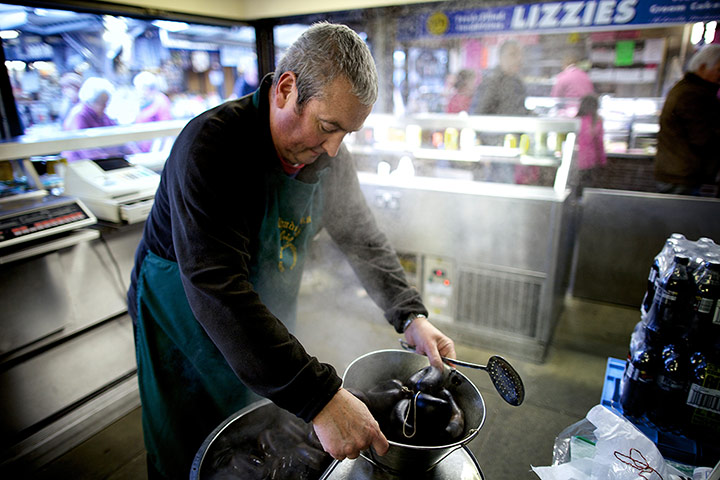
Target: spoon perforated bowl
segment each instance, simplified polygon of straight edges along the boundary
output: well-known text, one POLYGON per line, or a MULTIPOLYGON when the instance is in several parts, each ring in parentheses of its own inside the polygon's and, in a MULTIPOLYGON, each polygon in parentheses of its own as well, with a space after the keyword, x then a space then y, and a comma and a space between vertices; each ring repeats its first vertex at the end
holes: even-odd
MULTIPOLYGON (((518 406, 522 404, 524 400, 525 392, 524 386, 521 378, 517 371, 504 358, 494 355, 489 358, 487 365, 481 365, 445 357, 441 357, 444 362, 451 366, 460 366, 483 370, 488 373, 497 391, 506 402, 514 406, 518 406)), ((400 343, 403 348, 410 351, 415 352, 415 347, 400 338, 400 343)))

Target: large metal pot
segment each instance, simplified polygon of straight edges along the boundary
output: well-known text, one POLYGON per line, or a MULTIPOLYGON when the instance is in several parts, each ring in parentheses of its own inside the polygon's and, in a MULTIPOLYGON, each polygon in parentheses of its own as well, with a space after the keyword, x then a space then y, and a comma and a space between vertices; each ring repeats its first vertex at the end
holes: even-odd
POLYGON ((268 477, 268 472, 272 470, 273 478, 299 480, 316 480, 326 469, 333 459, 323 452, 316 451, 308 463, 308 458, 298 454, 296 447, 301 447, 306 454, 313 441, 309 438, 295 439, 298 432, 306 434, 310 432, 311 426, 287 411, 278 407, 267 399, 262 399, 248 406, 229 417, 208 436, 199 449, 192 464, 190 480, 214 480, 234 478, 246 480, 263 480, 268 477), (263 456, 258 443, 267 432, 276 432, 276 443, 282 442, 283 453, 274 457, 263 456), (247 468, 248 457, 257 463, 257 468, 247 468), (282 462, 282 467, 273 469, 271 462, 282 462), (318 456, 323 457, 318 462, 318 456))
MULTIPOLYGON (((449 454, 467 444, 477 435, 485 420, 485 405, 481 394, 472 382, 460 372, 455 372, 462 381, 457 385, 452 386, 453 397, 465 414, 465 429, 460 439, 450 444, 434 446, 416 446, 389 440, 390 446, 388 452, 383 456, 377 455, 372 448, 362 453, 367 459, 392 472, 400 472, 404 473, 430 470, 449 454)), ((382 350, 369 353, 358 358, 349 365, 343 376, 343 386, 366 391, 386 380, 397 379, 403 381, 419 370, 429 365, 427 357, 401 350, 382 350)))

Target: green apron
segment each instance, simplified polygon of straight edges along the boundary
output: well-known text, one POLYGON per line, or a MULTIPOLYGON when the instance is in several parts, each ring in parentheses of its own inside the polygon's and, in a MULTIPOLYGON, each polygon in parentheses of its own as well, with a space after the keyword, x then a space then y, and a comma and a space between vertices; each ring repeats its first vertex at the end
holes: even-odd
MULTIPOLYGON (((259 398, 240 381, 193 315, 182 286, 178 264, 149 252, 143 262, 138 279, 137 300, 136 351, 145 443, 149 460, 160 473, 170 478, 187 478, 193 458, 208 434, 227 417, 259 398)), ((320 227, 322 211, 322 172, 315 184, 302 183, 279 172, 271 172, 266 179, 269 185, 266 209, 259 236, 259 251, 251 265, 250 278, 256 291, 269 310, 282 321, 290 331, 294 331, 297 297, 308 245, 320 227)))

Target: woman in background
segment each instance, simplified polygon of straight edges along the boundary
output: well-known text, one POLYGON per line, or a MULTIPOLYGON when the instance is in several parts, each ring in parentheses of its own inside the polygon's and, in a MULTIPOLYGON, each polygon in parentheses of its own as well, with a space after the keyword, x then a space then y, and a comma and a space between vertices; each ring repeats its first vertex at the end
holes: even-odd
MULTIPOLYGON (((105 112, 115 90, 114 86, 109 80, 98 77, 91 77, 84 82, 78 93, 79 103, 74 106, 69 113, 63 125, 63 130, 78 130, 90 128, 104 127, 117 125, 116 121, 110 118, 105 112)), ((74 161, 88 159, 96 159, 120 156, 135 152, 125 145, 121 146, 96 148, 63 152, 64 157, 69 161, 74 161)))
POLYGON ((592 187, 596 184, 597 169, 607 163, 604 141, 603 119, 598 113, 598 98, 594 95, 587 95, 581 98, 577 116, 581 119, 581 123, 577 139, 578 146, 577 167, 578 174, 576 196, 581 196, 584 187, 592 187))

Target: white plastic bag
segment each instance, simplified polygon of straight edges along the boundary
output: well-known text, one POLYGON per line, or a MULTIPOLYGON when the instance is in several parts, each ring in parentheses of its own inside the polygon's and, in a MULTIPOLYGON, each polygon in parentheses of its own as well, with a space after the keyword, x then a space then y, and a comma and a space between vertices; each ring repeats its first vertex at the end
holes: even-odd
POLYGON ((677 478, 669 473, 664 460, 654 443, 650 440, 628 420, 601 405, 597 405, 588 412, 586 418, 596 427, 594 433, 596 440, 594 455, 590 458, 574 459, 567 463, 545 467, 532 467, 533 471, 543 480, 666 480, 677 478))

